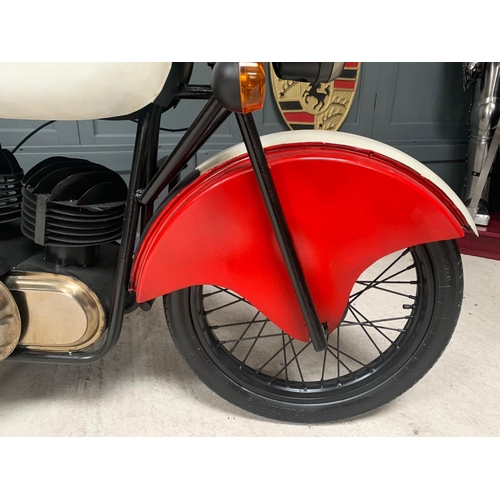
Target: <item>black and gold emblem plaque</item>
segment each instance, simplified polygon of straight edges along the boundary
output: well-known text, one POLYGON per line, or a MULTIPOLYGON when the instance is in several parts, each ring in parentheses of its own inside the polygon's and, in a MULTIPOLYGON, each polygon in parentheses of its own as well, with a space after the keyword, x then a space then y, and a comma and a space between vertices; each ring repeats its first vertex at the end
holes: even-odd
POLYGON ((293 130, 313 129, 326 130, 338 130, 348 113, 355 95, 360 69, 360 62, 346 62, 340 76, 332 82, 324 84, 312 84, 279 79, 274 72, 270 71, 274 96, 281 113, 288 126, 293 130))

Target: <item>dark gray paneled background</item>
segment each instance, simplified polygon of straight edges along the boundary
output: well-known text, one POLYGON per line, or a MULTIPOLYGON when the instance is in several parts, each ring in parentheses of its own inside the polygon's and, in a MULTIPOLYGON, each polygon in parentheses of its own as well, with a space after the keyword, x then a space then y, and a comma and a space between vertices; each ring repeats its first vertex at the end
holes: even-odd
MULTIPOLYGON (((461 84, 461 63, 364 63, 362 67, 356 96, 349 114, 340 131, 371 137, 403 150, 426 164, 446 181, 458 194, 462 194, 468 134, 467 117, 472 97, 471 92, 464 93, 461 84)), ((39 132, 17 152, 19 160, 25 171, 48 156, 61 155, 86 158, 105 165, 128 177, 131 163, 136 125, 132 122, 98 120, 94 121, 57 122, 39 132)), ((192 162, 193 166, 219 151, 241 141, 235 120, 231 117, 205 145, 192 162)), ((0 140, 3 147, 12 148, 41 122, 22 120, 0 120, 0 140)), ((170 128, 181 128, 189 125, 203 106, 203 102, 185 101, 163 115, 162 126, 170 128)), ((272 97, 272 92, 269 88, 264 108, 255 114, 259 130, 263 134, 287 130, 272 97)), ((182 134, 161 132, 159 156, 164 156, 170 152, 182 134)), ((210 70, 206 63, 196 63, 191 83, 209 83, 210 70)))

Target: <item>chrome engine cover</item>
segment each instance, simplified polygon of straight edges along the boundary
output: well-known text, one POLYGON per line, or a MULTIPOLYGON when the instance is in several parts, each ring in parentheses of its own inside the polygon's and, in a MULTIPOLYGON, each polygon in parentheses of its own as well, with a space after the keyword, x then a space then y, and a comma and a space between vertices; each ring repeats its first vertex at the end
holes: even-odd
POLYGON ((60 351, 69 352, 83 349, 97 341, 104 330, 106 321, 104 310, 100 301, 95 293, 84 283, 73 277, 65 275, 42 272, 18 272, 11 273, 4 282, 14 298, 20 313, 20 337, 19 344, 23 347, 40 351, 60 351))
POLYGON ((15 300, 10 292, 4 284, 0 282, 0 362, 9 356, 18 344, 21 334, 21 320, 19 310, 15 300))

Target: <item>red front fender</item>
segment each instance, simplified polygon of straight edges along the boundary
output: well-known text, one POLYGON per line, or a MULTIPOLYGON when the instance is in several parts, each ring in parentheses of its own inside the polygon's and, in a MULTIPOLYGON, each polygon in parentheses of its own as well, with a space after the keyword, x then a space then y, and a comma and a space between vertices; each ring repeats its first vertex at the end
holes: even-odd
MULTIPOLYGON (((265 149, 279 196, 321 321, 328 322, 330 332, 342 318, 352 286, 363 271, 380 258, 397 250, 423 243, 463 236, 462 226, 465 222, 460 212, 436 186, 408 167, 384 156, 350 147, 311 143, 279 145, 265 149)), ((131 288, 135 291, 139 303, 188 286, 210 284, 228 288, 243 296, 279 327, 297 339, 308 340, 308 333, 255 179, 248 157, 244 155, 230 160, 204 173, 169 202, 155 218, 141 244, 134 263, 131 288)))

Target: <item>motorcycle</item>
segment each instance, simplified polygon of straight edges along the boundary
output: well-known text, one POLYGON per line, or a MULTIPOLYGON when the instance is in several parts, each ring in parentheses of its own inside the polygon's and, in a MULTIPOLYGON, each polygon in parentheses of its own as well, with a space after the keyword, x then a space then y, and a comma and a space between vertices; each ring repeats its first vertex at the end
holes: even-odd
MULTIPOLYGON (((156 299, 162 298, 169 330, 181 355, 201 380, 217 394, 241 408, 272 419, 299 423, 330 422, 366 413, 400 396, 427 373, 443 352, 456 327, 462 302, 463 280, 461 258, 455 241, 467 228, 477 232, 470 213, 450 187, 419 161, 381 142, 345 133, 315 130, 291 131, 259 137, 252 113, 263 107, 266 79, 264 63, 212 63, 211 85, 190 84, 193 63, 5 63, 0 65, 0 118, 49 120, 130 119, 138 122, 129 186, 111 169, 84 159, 51 157, 24 173, 12 151, 0 150, 0 360, 31 363, 91 363, 104 357, 118 342, 124 315, 140 308, 148 312, 156 299), (157 159, 161 115, 183 99, 206 99, 206 104, 167 158, 157 159), (214 155, 189 173, 185 166, 218 127, 234 113, 244 142, 214 155)), ((279 78, 316 84, 335 80, 344 63, 272 63, 279 78)))

